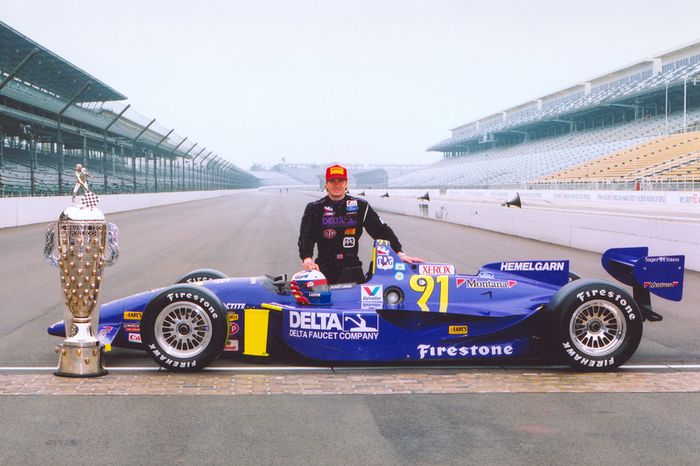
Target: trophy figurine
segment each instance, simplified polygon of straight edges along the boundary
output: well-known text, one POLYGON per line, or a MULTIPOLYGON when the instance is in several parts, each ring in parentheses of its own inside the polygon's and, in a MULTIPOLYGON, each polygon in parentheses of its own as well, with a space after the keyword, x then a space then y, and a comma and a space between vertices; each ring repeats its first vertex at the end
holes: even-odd
POLYGON ((55 349, 59 354, 59 364, 55 374, 60 376, 75 377, 94 377, 107 374, 102 363, 102 350, 99 340, 95 337, 99 315, 97 304, 103 269, 114 264, 119 256, 117 225, 107 223, 103 214, 97 207, 99 197, 90 190, 87 183, 88 171, 79 164, 76 167, 76 176, 78 180, 73 190, 72 206, 67 208, 60 214, 58 222, 48 224, 44 254, 50 264, 59 268, 65 305, 68 311, 65 315, 66 340, 55 349), (81 187, 84 191, 80 207, 75 206, 75 199, 81 187), (110 251, 110 256, 105 259, 104 254, 107 247, 110 251), (58 254, 54 256, 54 246, 58 254))

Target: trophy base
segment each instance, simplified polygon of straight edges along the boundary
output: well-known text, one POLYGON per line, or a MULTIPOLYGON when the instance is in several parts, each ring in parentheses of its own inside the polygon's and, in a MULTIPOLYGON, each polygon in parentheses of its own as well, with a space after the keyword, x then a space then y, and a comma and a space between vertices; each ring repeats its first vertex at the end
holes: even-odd
POLYGON ((98 342, 77 342, 63 341, 65 342, 57 347, 56 351, 59 355, 59 362, 57 370, 53 373, 57 376, 68 377, 97 377, 106 375, 109 372, 102 366, 102 350, 98 342))

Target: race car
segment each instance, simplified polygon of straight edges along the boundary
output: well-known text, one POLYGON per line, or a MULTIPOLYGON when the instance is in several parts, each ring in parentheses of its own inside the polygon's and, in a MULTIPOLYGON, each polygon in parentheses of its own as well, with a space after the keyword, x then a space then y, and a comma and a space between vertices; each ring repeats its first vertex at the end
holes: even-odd
MULTIPOLYGON (((602 255, 602 265, 613 277, 632 288, 632 294, 608 281, 581 279, 569 271, 569 260, 524 260, 489 263, 473 275, 457 273, 453 264, 437 263, 405 264, 384 239, 374 242, 368 273, 353 273, 354 281, 329 285, 320 271, 301 271, 288 280, 286 276, 260 276, 230 279, 214 269, 198 269, 185 275, 174 285, 141 293, 101 305, 97 337, 107 350, 116 347, 144 349, 163 368, 175 371, 195 371, 205 368, 224 352, 250 359, 284 358, 326 364, 464 363, 529 360, 533 358, 564 362, 579 370, 609 371, 625 363, 636 351, 642 335, 643 321, 659 321, 662 317, 652 310, 650 294, 674 301, 682 300, 684 256, 649 256, 647 247, 610 249, 602 255)), ((67 325, 62 321, 49 326, 49 334, 64 337, 67 325)))

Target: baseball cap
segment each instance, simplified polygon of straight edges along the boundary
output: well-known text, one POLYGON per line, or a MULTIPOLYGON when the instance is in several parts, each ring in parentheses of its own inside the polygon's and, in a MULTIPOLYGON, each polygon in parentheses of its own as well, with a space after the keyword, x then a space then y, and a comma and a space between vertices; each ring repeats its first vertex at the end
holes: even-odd
POLYGON ((338 164, 330 166, 326 169, 326 181, 333 179, 341 179, 346 180, 348 179, 347 174, 347 169, 344 167, 338 164))

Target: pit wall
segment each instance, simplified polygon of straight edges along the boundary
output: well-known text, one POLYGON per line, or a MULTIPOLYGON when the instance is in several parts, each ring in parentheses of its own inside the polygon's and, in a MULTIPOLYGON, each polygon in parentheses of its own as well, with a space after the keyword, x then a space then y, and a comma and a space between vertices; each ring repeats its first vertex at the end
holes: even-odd
MULTIPOLYGON (((651 255, 682 254, 686 255, 686 268, 700 272, 700 192, 559 191, 525 191, 520 193, 523 204, 523 209, 501 207, 501 203, 514 197, 515 191, 493 190, 449 190, 441 194, 439 190, 428 190, 430 201, 416 199, 426 194, 426 190, 353 190, 352 194, 358 195, 362 192, 376 210, 429 218, 553 243, 601 253, 610 247, 649 246, 651 255), (380 197, 388 192, 390 197, 380 197)), ((57 220, 58 216, 71 202, 70 195, 60 197, 0 198, 0 228, 12 227, 57 220)), ((109 195, 101 196, 100 209, 105 213, 111 213, 185 202, 253 191, 251 190, 222 190, 218 191, 109 195)), ((307 193, 316 198, 323 194, 316 190, 307 193)))
POLYGON ((515 191, 493 190, 449 190, 441 194, 439 190, 428 190, 429 201, 417 199, 426 194, 426 190, 383 190, 354 190, 350 193, 366 198, 376 210, 428 218, 562 245, 601 253, 613 247, 648 246, 651 255, 667 255, 682 254, 686 256, 686 268, 700 272, 700 192, 550 191, 520 191, 523 209, 502 207, 502 203, 515 197, 515 191), (387 193, 390 197, 381 197, 387 193))
MULTIPOLYGON (((13 227, 37 223, 56 221, 60 213, 67 207, 71 205, 71 196, 53 196, 51 197, 32 197, 0 198, 0 228, 13 227)), ((248 192, 252 190, 220 190, 218 191, 203 191, 164 193, 127 194, 108 195, 100 196, 99 209, 105 214, 139 209, 211 198, 237 193, 248 192)))

